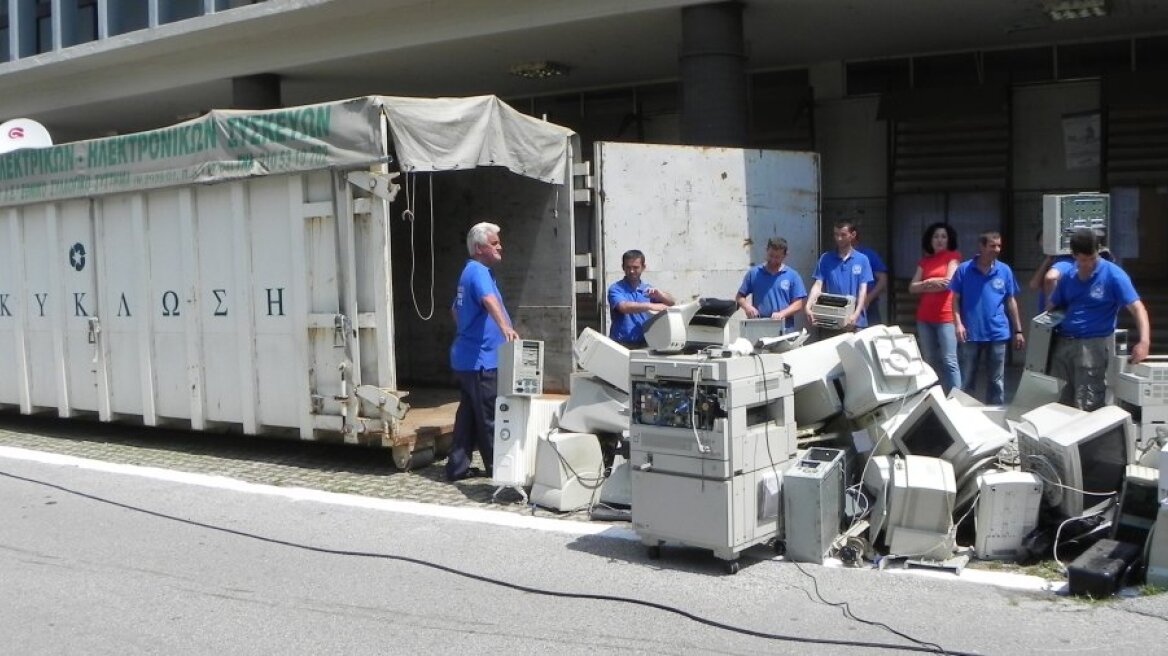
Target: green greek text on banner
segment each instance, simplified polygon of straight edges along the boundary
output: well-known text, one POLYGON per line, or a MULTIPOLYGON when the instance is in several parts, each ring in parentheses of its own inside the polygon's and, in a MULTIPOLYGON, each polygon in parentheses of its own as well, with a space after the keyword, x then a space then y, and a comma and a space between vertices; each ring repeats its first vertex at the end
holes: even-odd
POLYGON ((202 117, 163 129, 64 144, 41 149, 24 149, 0 155, 0 207, 195 183, 208 183, 246 177, 313 170, 335 166, 361 166, 383 161, 386 146, 380 128, 381 109, 375 96, 344 101, 265 111, 213 111, 202 117))

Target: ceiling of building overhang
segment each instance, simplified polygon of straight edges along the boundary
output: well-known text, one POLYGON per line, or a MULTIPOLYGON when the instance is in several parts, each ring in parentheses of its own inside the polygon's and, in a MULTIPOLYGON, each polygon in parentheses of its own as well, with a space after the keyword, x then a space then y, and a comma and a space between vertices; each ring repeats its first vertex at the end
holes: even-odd
MULTIPOLYGON (((272 72, 281 75, 283 103, 296 104, 367 94, 434 96, 494 93, 506 97, 544 95, 677 78, 681 35, 681 5, 701 3, 678 0, 592 0, 588 2, 536 0, 276 0, 167 26, 154 33, 135 33, 0 65, 0 119, 26 115, 47 124, 60 141, 158 127, 204 110, 231 106, 231 77, 272 72), (542 80, 519 79, 508 72, 514 64, 542 60, 561 62, 571 67, 568 75, 542 80)), ((1042 12, 1043 0, 746 0, 744 18, 750 70, 761 70, 907 55, 1134 37, 1168 32, 1168 2, 1149 0, 1111 0, 1107 18, 1054 22, 1042 12)))

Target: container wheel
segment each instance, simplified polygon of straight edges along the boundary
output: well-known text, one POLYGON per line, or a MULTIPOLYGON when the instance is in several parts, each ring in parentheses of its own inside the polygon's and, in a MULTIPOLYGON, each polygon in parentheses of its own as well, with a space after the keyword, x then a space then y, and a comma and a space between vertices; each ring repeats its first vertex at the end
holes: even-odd
POLYGON ((661 555, 661 549, 660 545, 653 545, 647 547, 647 555, 649 559, 655 560, 660 559, 661 555))
POLYGON ((773 544, 774 551, 777 556, 781 556, 785 555, 786 551, 786 546, 785 541, 780 539, 776 539, 773 544))
POLYGON ((394 462, 397 468, 402 471, 408 471, 426 466, 434 461, 434 448, 426 448, 412 451, 410 445, 401 445, 393 447, 392 454, 394 462))
POLYGON ((724 570, 727 575, 734 575, 738 573, 740 569, 740 564, 738 560, 732 560, 728 561, 724 561, 723 566, 724 570))

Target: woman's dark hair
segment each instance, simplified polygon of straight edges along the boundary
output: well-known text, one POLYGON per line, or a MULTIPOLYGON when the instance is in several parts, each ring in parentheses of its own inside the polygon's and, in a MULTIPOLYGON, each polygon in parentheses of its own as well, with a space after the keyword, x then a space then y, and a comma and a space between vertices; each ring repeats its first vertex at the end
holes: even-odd
POLYGON ((950 224, 942 222, 936 222, 927 227, 922 237, 922 250, 930 255, 934 254, 932 243, 932 237, 936 230, 940 229, 944 229, 948 238, 948 250, 953 251, 958 250, 957 243, 957 235, 956 231, 950 224))

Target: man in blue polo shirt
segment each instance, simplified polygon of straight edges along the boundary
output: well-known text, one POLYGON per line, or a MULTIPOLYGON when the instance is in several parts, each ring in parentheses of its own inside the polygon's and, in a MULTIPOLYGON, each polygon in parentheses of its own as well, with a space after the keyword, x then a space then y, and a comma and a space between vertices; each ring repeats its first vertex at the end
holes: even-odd
POLYGON ((807 293, 800 275, 783 263, 789 251, 786 239, 773 237, 768 240, 766 251, 766 262, 750 269, 745 276, 736 295, 736 302, 744 311, 748 318, 762 318, 784 319, 784 332, 794 331, 794 317, 803 307, 807 293))
POLYGON ((642 281, 641 277, 645 269, 645 257, 642 251, 633 249, 625 252, 622 256, 622 269, 625 276, 611 285, 607 291, 607 299, 610 310, 610 338, 629 349, 646 347, 642 325, 652 316, 651 312, 659 312, 675 304, 671 295, 642 281))
POLYGON ((490 476, 493 460, 494 425, 497 389, 498 347, 504 342, 519 339, 507 312, 492 269, 501 262, 500 226, 484 222, 472 227, 467 235, 466 244, 470 256, 459 279, 452 310, 456 324, 456 336, 450 350, 450 362, 460 389, 460 402, 456 413, 451 450, 446 463, 447 480, 455 481, 483 473, 469 468, 474 449, 478 448, 486 469, 485 475, 490 476))
POLYGON ((971 395, 975 395, 979 362, 984 356, 987 361, 988 378, 986 402, 991 405, 1004 404, 1004 371, 1007 345, 1013 335, 1015 349, 1024 349, 1025 343, 1016 297, 1020 289, 1011 268, 1005 263, 998 260, 1002 246, 1002 238, 998 232, 992 231, 980 234, 978 255, 958 265, 950 283, 950 290, 954 292, 953 301, 955 331, 959 344, 959 366, 962 377, 962 390, 971 395))
MULTIPOLYGON (((844 330, 849 331, 868 326, 864 310, 867 290, 874 280, 870 263, 867 257, 855 250, 856 228, 852 221, 844 220, 836 223, 832 232, 837 249, 823 253, 819 259, 813 276, 814 281, 805 306, 808 322, 814 324, 812 311, 821 294, 826 293, 851 296, 855 297, 855 311, 848 317, 844 330)), ((820 328, 820 337, 830 332, 820 328)))
POLYGON ((879 298, 887 288, 889 276, 889 269, 885 263, 876 251, 861 244, 858 232, 854 245, 856 251, 868 258, 873 276, 874 282, 867 291, 865 298, 865 320, 868 325, 877 325, 882 323, 879 298))
POLYGON ((1075 270, 1061 275, 1048 303, 1049 307, 1063 310, 1065 317, 1056 330, 1056 338, 1051 359, 1050 374, 1067 382, 1060 403, 1091 411, 1103 406, 1106 389, 1105 377, 1109 359, 1114 351, 1114 333, 1119 308, 1126 307, 1136 321, 1139 340, 1131 350, 1130 361, 1137 364, 1147 358, 1150 346, 1150 322, 1147 312, 1128 275, 1117 265, 1100 257, 1098 236, 1091 229, 1081 229, 1072 234, 1070 248, 1075 261, 1075 270))

